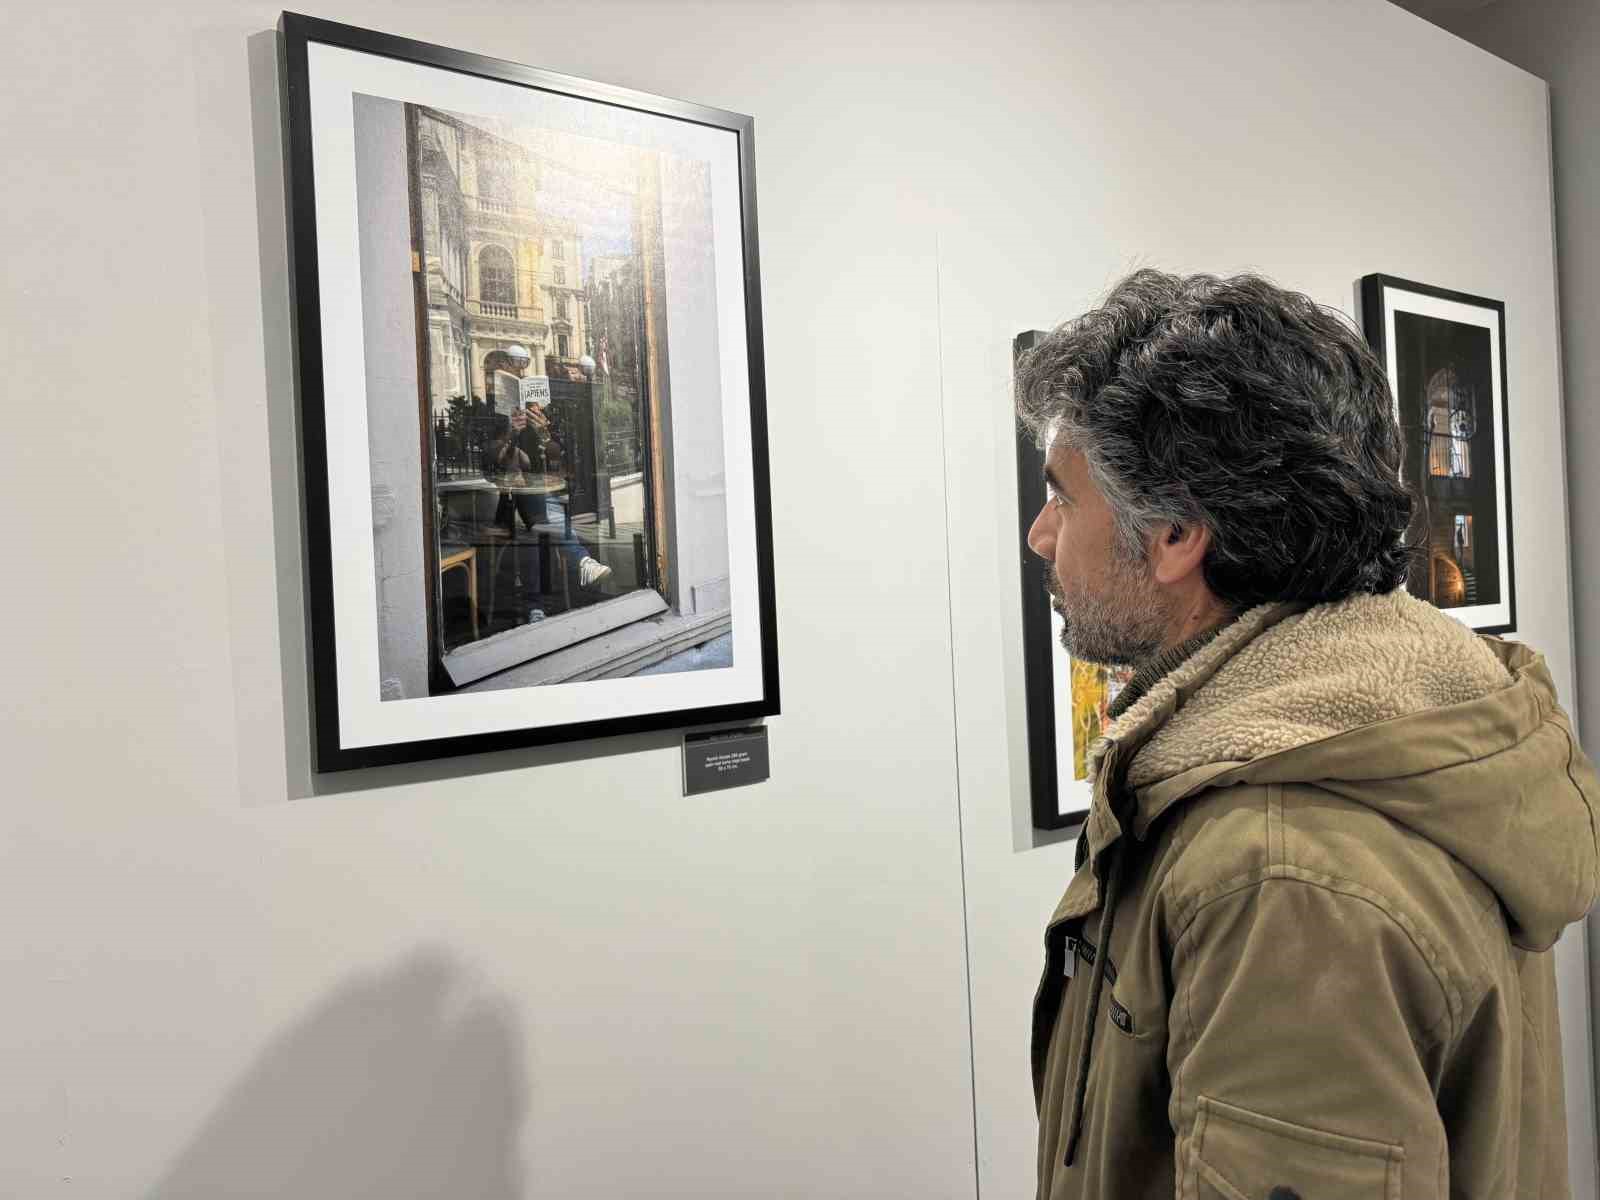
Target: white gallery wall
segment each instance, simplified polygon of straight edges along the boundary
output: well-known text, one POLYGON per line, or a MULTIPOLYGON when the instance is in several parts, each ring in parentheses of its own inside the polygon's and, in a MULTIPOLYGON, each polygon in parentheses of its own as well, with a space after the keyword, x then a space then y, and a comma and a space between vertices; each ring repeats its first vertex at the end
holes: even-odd
POLYGON ((1473 44, 1546 80, 1550 89, 1551 131, 1570 499, 1575 632, 1583 734, 1590 747, 1600 747, 1600 616, 1600 476, 1591 465, 1600 453, 1600 348, 1592 334, 1600 314, 1600 158, 1593 152, 1600 131, 1600 7, 1591 0, 1486 0, 1464 6, 1416 4, 1428 19, 1473 44))
MULTIPOLYGON (((304 639, 270 5, 189 0, 139 7, 68 1, 15 22, 3 47, 0 204, 12 231, 0 316, 10 416, 3 483, 14 543, 2 615, 9 637, 0 848, 0 1194, 34 1197, 964 1197, 1028 1192, 1034 1127, 1025 1046, 1042 923, 1071 873, 1071 843, 1035 846, 1025 819, 1009 385, 1010 337, 1078 312, 1129 266, 1262 271, 1348 310, 1359 274, 1385 271, 1506 300, 1521 634, 1547 652, 1563 695, 1572 684, 1544 86, 1380 0, 884 5, 332 2, 312 14, 754 114, 784 714, 771 721, 773 780, 761 786, 684 800, 675 739, 663 735, 311 780, 306 769, 304 639)), ((1576 1195, 1596 1195, 1581 938, 1561 944, 1576 1195)))
MULTIPOLYGON (((1540 76, 1549 83, 1566 431, 1577 687, 1581 701, 1579 734, 1592 754, 1600 750, 1600 631, 1600 472, 1593 466, 1600 457, 1600 345, 1592 334, 1600 317, 1600 158, 1594 151, 1600 135, 1600 6, 1591 0, 1497 0, 1466 11, 1433 11, 1428 18, 1480 47, 1540 76)), ((1588 923, 1591 996, 1600 984, 1600 924, 1592 916, 1588 923)), ((1591 1007, 1591 1029, 1598 1014, 1591 1007)))

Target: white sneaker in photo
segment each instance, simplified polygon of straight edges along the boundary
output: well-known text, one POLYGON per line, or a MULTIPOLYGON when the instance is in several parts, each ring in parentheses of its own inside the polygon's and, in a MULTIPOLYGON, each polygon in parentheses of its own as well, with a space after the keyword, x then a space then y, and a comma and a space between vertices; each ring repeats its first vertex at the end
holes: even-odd
POLYGON ((579 566, 579 581, 581 588, 592 588, 602 582, 612 574, 612 568, 599 562, 591 557, 585 556, 579 566))

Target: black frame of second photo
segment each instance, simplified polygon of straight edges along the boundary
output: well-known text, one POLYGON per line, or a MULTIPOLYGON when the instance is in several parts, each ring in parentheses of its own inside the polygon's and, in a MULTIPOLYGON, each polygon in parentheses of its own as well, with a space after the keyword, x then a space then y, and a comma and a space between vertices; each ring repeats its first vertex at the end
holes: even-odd
POLYGON ((1375 272, 1360 278, 1361 329, 1387 373, 1406 448, 1401 475, 1412 491, 1416 509, 1406 541, 1419 549, 1405 587, 1483 634, 1505 634, 1517 631, 1511 460, 1511 407, 1508 383, 1505 305, 1503 301, 1375 272))

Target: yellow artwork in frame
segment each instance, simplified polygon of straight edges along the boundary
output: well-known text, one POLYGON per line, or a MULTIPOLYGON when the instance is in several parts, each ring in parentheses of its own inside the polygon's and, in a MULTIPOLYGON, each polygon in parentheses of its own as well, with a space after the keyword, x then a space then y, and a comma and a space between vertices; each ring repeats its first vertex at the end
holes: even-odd
POLYGON ((1117 695, 1131 678, 1132 668, 1113 667, 1072 659, 1070 663, 1070 681, 1073 778, 1081 781, 1088 777, 1087 760, 1089 747, 1103 732, 1109 721, 1108 709, 1117 695))

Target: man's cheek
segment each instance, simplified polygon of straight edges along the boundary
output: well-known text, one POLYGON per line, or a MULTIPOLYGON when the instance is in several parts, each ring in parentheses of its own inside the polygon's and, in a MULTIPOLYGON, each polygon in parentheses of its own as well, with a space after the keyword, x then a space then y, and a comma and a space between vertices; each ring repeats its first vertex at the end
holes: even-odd
POLYGON ((1059 556, 1056 562, 1056 572, 1062 592, 1068 593, 1080 590, 1078 577, 1073 567, 1073 561, 1068 556, 1059 556))

